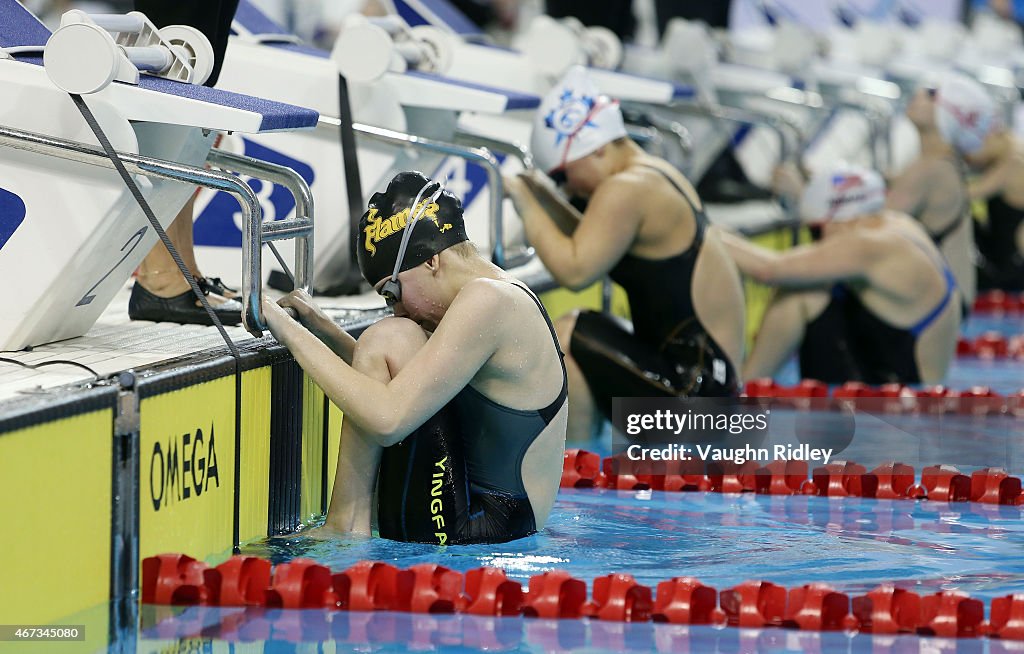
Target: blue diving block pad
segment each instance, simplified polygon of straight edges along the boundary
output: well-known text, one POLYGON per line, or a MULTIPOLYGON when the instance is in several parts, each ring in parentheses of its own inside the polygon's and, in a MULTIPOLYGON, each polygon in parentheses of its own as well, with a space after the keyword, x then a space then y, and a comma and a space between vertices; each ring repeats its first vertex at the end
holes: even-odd
MULTIPOLYGON (((138 88, 149 90, 196 101, 238 109, 262 116, 259 132, 313 127, 318 123, 319 113, 310 109, 207 87, 188 84, 144 74, 139 79, 138 88)), ((52 33, 32 14, 16 0, 0 0, 0 48, 24 46, 44 46, 52 33)), ((15 56, 18 61, 42 65, 42 55, 15 56)))
POLYGON ((454 32, 465 37, 479 37, 484 35, 481 29, 459 10, 446 0, 393 0, 397 12, 410 26, 443 24, 447 26, 454 32))

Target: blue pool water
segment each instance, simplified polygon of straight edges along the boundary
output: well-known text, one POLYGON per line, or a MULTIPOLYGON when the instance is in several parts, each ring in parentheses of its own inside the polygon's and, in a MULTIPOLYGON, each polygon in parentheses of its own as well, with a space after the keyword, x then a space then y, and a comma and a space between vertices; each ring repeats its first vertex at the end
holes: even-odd
MULTIPOLYGON (((1024 507, 977 504, 723 494, 562 490, 548 525, 540 534, 504 545, 438 547, 381 540, 323 539, 313 531, 248 545, 242 552, 284 562, 297 557, 310 558, 339 571, 361 560, 381 560, 402 567, 428 562, 463 571, 482 566, 497 566, 524 584, 533 575, 560 568, 585 581, 614 572, 627 572, 648 586, 676 576, 693 576, 720 590, 747 580, 765 580, 789 587, 824 581, 841 591, 857 595, 887 581, 926 595, 944 589, 964 591, 984 601, 1024 591, 1024 507)), ((144 607, 137 645, 139 651, 182 651, 183 644, 200 651, 315 652, 450 652, 513 651, 542 652, 935 652, 1022 653, 1024 643, 985 639, 957 640, 911 636, 887 637, 853 634, 635 624, 378 613, 144 607)), ((896 458, 916 467, 947 462, 967 471, 983 466, 1001 466, 1018 475, 1024 472, 1024 418, 886 414, 868 411, 850 415, 782 409, 772 413, 772 437, 783 442, 810 433, 854 429, 852 442, 839 456, 871 466, 896 458)), ((957 359, 947 385, 955 389, 983 383, 1004 394, 1024 388, 1024 363, 957 359)), ((968 338, 993 329, 1007 335, 1024 333, 1024 320, 978 318, 968 324, 968 338)), ((589 449, 608 454, 607 440, 589 444, 589 449)), ((780 382, 797 382, 795 366, 780 382)))
POLYGON ((586 489, 562 491, 549 525, 540 534, 505 545, 481 545, 444 548, 383 540, 323 540, 306 536, 279 537, 243 550, 281 563, 299 556, 316 560, 338 572, 360 560, 380 560, 404 566, 428 562, 463 571, 482 566, 498 566, 520 581, 549 570, 562 569, 585 581, 614 572, 628 572, 646 586, 677 576, 694 576, 721 590, 753 578, 791 587, 824 580, 843 592, 863 593, 888 580, 924 594, 954 588, 985 599, 1024 591, 1024 525, 1021 507, 959 503, 892 501, 853 498, 783 497, 742 494, 634 492, 586 489))

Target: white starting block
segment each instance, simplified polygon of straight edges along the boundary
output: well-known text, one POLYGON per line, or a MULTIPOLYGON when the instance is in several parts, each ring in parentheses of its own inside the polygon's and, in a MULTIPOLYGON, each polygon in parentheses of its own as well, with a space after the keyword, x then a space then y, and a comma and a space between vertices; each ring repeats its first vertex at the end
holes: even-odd
POLYGON ((116 81, 137 85, 141 71, 185 83, 204 84, 214 68, 214 50, 204 34, 189 26, 178 25, 159 30, 140 12, 132 12, 126 15, 89 15, 79 10, 71 10, 62 16, 60 27, 47 42, 44 58, 47 73, 56 86, 69 93, 84 94, 96 93, 116 81))
MULTIPOLYGON (((676 157, 666 156, 696 180, 700 178, 721 149, 729 144, 734 132, 744 122, 759 124, 778 139, 773 152, 786 156, 796 148, 787 146, 793 131, 781 118, 761 112, 716 106, 711 98, 702 96, 695 85, 665 78, 660 79, 599 68, 593 65, 602 62, 593 56, 594 50, 572 25, 540 16, 516 44, 526 48, 536 48, 542 55, 532 52, 521 52, 476 43, 472 34, 453 26, 446 30, 442 17, 454 13, 445 0, 392 0, 398 14, 414 25, 430 24, 448 33, 463 36, 453 44, 454 57, 449 75, 471 82, 500 78, 503 84, 521 91, 544 94, 570 64, 583 62, 591 65, 588 72, 602 92, 619 100, 625 105, 639 106, 656 121, 659 133, 672 139, 688 130, 692 140, 702 146, 688 151, 689 161, 680 162, 676 157)), ((506 134, 508 138, 528 144, 532 127, 530 122, 469 115, 460 119, 460 125, 468 131, 506 134)), ((778 222, 783 216, 775 203, 761 203, 765 224, 778 222)), ((786 86, 790 86, 789 77, 784 77, 786 86)))
MULTIPOLYGON (((0 349, 14 349, 84 335, 158 238, 103 151, 66 90, 95 91, 85 100, 114 149, 118 151, 162 225, 168 225, 199 183, 231 191, 241 202, 250 241, 277 238, 259 234, 259 207, 251 191, 227 173, 203 170, 217 131, 254 133, 310 127, 318 120, 315 111, 235 94, 123 69, 124 60, 156 61, 155 49, 139 57, 133 47, 156 48, 173 59, 167 71, 199 82, 208 63, 202 61, 202 47, 185 47, 192 35, 181 33, 154 35, 150 23, 135 16, 92 20, 73 14, 52 52, 43 48, 51 38, 49 31, 15 0, 0 0, 0 47, 10 55, 0 61, 0 81, 5 101, 0 104, 0 237, 0 276, 11 281, 5 287, 5 310, 0 317, 0 349), (80 87, 68 70, 76 42, 89 82, 80 87), (110 76, 134 78, 127 83, 105 81, 110 76), (136 45, 144 40, 159 40, 158 45, 136 45), (57 87, 51 77, 61 80, 68 89, 57 87)), ((259 287, 245 289, 247 324, 251 332, 260 329, 259 287)), ((290 224, 292 237, 311 230, 309 215, 302 226, 290 224)))
POLYGON ((367 83, 379 80, 386 72, 403 73, 413 69, 418 71, 444 75, 450 67, 452 53, 445 36, 432 26, 420 26, 411 28, 397 16, 378 18, 368 18, 360 14, 353 14, 346 18, 331 53, 338 70, 350 82, 367 83))
MULTIPOLYGON (((496 259, 505 260, 505 247, 522 240, 504 235, 506 230, 522 230, 519 220, 509 216, 494 224, 505 205, 478 192, 485 186, 502 183, 499 157, 485 149, 454 144, 459 114, 499 115, 520 112, 531 116, 540 99, 531 94, 458 81, 442 75, 450 64, 446 47, 451 39, 432 27, 409 27, 397 18, 381 21, 351 16, 331 53, 303 45, 245 0, 236 14, 233 31, 219 80, 221 87, 312 107, 322 114, 317 128, 310 132, 229 136, 220 147, 296 169, 310 186, 317 205, 316 250, 313 275, 315 288, 356 291, 359 274, 351 258, 356 234, 345 183, 347 171, 343 165, 342 120, 351 121, 358 143, 357 158, 362 187, 357 205, 363 208, 369 194, 383 188, 397 171, 415 168, 435 177, 450 177, 449 188, 464 200, 468 233, 477 244, 491 247, 496 259), (339 71, 346 76, 352 116, 342 116, 339 93, 339 71)), ((197 200, 195 234, 198 255, 205 270, 231 271, 223 262, 235 259, 242 240, 236 206, 222 195, 203 190, 197 200)), ((290 194, 276 185, 255 185, 266 221, 287 219, 295 209, 290 194)), ((496 147, 506 137, 495 132, 496 147)), ((267 263, 264 274, 277 267, 267 263)))

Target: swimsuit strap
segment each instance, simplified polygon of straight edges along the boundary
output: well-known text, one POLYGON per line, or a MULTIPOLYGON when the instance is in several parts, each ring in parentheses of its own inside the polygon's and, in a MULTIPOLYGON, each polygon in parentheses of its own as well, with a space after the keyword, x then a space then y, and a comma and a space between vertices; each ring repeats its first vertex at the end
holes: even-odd
POLYGON ((538 298, 527 287, 514 283, 512 285, 524 291, 534 302, 537 306, 549 329, 552 340, 559 355, 563 376, 563 382, 561 390, 556 398, 547 406, 537 410, 538 414, 544 419, 545 423, 550 423, 557 413, 568 396, 568 389, 567 372, 564 360, 565 355, 561 348, 552 322, 547 312, 538 298))
POLYGON ((954 275, 944 260, 937 261, 930 250, 922 243, 908 234, 901 234, 905 239, 920 249, 932 262, 940 265, 946 285, 944 296, 937 306, 922 319, 909 328, 911 334, 917 337, 929 326, 935 321, 950 301, 953 291, 957 286, 954 275))
POLYGON ((703 207, 699 208, 695 205, 680 184, 663 170, 658 167, 648 164, 641 163, 640 166, 654 170, 667 180, 678 192, 690 208, 694 215, 697 225, 696 232, 692 244, 686 251, 692 250, 695 247, 699 247, 702 243, 705 231, 708 221, 705 211, 703 207))
MULTIPOLYGON (((965 218, 970 215, 970 201, 965 192, 965 200, 959 212, 947 226, 935 232, 928 231, 929 235, 935 243, 941 247, 944 241, 961 225, 965 218)), ((962 184, 966 187, 966 171, 964 166, 958 157, 953 156, 943 157, 949 160, 956 170, 961 180, 962 184)))

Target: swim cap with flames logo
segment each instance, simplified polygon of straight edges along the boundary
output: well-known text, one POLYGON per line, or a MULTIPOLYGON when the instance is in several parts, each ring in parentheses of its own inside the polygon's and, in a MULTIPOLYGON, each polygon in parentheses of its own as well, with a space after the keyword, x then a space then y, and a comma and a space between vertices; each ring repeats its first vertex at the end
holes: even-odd
POLYGON ((584 68, 575 65, 544 99, 535 117, 531 141, 531 149, 537 167, 549 174, 562 168, 567 164, 591 154, 608 143, 627 136, 622 115, 617 102, 601 95, 584 68))
POLYGON ((384 192, 375 193, 370 199, 367 212, 360 218, 357 251, 358 263, 363 276, 369 284, 374 285, 393 274, 404 232, 408 229, 412 229, 403 259, 398 271, 402 272, 418 266, 434 255, 454 245, 468 240, 461 201, 449 191, 438 193, 441 184, 432 181, 420 172, 401 172, 393 178, 384 192), (420 213, 422 217, 410 224, 410 218, 420 213), (416 208, 411 205, 424 190, 416 208))
POLYGON ((858 217, 876 213, 884 209, 886 189, 884 179, 874 170, 852 165, 842 164, 833 168, 820 172, 813 176, 805 189, 800 202, 800 215, 803 221, 808 223, 849 220, 858 217))

